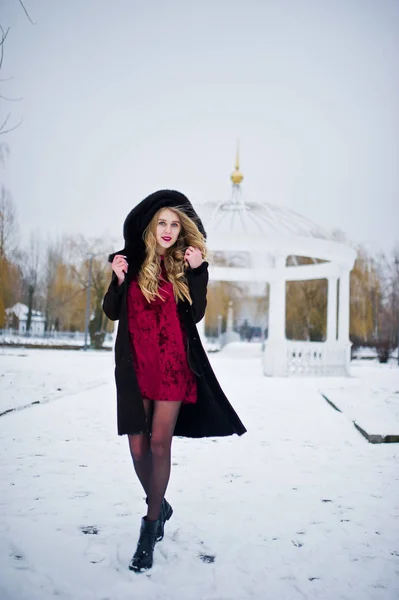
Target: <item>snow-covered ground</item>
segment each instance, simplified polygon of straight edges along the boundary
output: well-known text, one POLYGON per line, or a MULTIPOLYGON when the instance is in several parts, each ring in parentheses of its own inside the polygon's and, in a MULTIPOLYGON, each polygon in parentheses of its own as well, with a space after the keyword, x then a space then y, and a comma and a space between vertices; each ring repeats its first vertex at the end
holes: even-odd
POLYGON ((339 408, 350 419, 354 421, 370 434, 399 436, 399 368, 395 360, 386 365, 380 365, 376 363, 356 361, 352 363, 351 370, 353 377, 346 380, 338 379, 339 380, 330 379, 328 383, 321 386, 323 394, 339 408))
POLYGON ((28 350, 21 348, 15 349, 7 347, 0 347, 0 414, 13 408, 19 409, 35 402, 43 403, 72 394, 101 386, 108 382, 113 358, 109 353, 102 352, 59 350, 28 350))
MULTIPOLYGON (((221 384, 249 430, 246 436, 203 440, 175 439, 173 451, 173 471, 167 497, 176 511, 166 527, 165 539, 156 546, 154 568, 146 574, 135 575, 126 568, 136 544, 140 521, 145 510, 144 495, 133 474, 126 438, 117 438, 116 431, 112 355, 105 353, 2 348, 0 352, 0 381, 1 407, 28 406, 0 417, 0 596, 1 600, 46 600, 54 597, 73 600, 300 600, 396 600, 399 596, 399 477, 397 444, 370 445, 353 427, 350 415, 332 410, 319 391, 348 390, 361 406, 362 390, 376 391, 376 399, 389 392, 398 404, 399 369, 388 366, 352 367, 353 377, 346 379, 269 379, 262 376, 258 356, 218 353, 210 356, 221 384), (215 557, 213 562, 202 562, 200 554, 215 557)), ((370 401, 367 408, 371 415, 374 407, 370 401)))

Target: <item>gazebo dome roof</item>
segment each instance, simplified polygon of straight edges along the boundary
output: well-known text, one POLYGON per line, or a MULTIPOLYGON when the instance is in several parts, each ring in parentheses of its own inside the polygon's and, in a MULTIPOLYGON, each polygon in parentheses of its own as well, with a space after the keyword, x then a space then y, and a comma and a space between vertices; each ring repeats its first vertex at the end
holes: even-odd
MULTIPOLYGON (((333 261, 337 268, 352 268, 356 254, 353 248, 336 240, 332 233, 291 209, 257 201, 248 201, 242 194, 240 186, 243 176, 240 170, 238 151, 235 167, 236 182, 232 176, 232 193, 229 199, 220 203, 209 202, 202 205, 200 212, 207 234, 207 244, 210 251, 223 252, 250 252, 256 262, 272 264, 276 257, 300 256, 310 258, 316 261, 333 261)), ((295 267, 290 267, 291 277, 295 267)), ((301 276, 306 272, 300 267, 301 276)))
POLYGON ((309 219, 290 209, 267 203, 254 202, 248 203, 237 198, 235 193, 231 199, 218 205, 210 203, 204 204, 204 219, 208 235, 223 235, 236 234, 241 236, 264 235, 277 235, 306 237, 333 240, 332 234, 309 219))
POLYGON ((353 264, 356 254, 353 248, 336 240, 332 234, 322 227, 317 225, 311 220, 287 208, 274 205, 269 203, 251 202, 243 202, 239 186, 233 186, 233 193, 230 201, 217 204, 208 203, 201 206, 203 210, 199 211, 203 220, 207 234, 207 244, 209 249, 213 251, 262 253, 271 256, 283 255, 302 256, 325 261, 334 261, 341 264, 353 264))

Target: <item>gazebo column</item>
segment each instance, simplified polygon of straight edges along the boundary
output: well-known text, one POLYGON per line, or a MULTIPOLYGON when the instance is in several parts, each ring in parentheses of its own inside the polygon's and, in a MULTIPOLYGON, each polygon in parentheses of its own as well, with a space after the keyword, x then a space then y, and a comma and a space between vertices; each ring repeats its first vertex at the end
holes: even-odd
POLYGON ((205 341, 205 316, 203 319, 196 324, 197 330, 199 334, 200 338, 203 344, 205 341))
POLYGON ((339 292, 339 317, 338 338, 340 342, 349 342, 349 321, 350 299, 350 274, 348 270, 340 275, 339 292))
POLYGON ((349 374, 351 342, 349 338, 350 318, 350 270, 346 270, 341 273, 339 281, 339 309, 338 332, 338 342, 343 348, 345 355, 345 370, 347 374, 349 374))
POLYGON ((266 340, 263 358, 263 366, 264 374, 268 376, 287 376, 287 351, 285 331, 286 309, 286 288, 285 273, 286 256, 277 256, 275 266, 275 275, 269 284, 269 308, 268 331, 268 339, 266 340))
POLYGON ((268 337, 269 341, 281 341, 285 340, 285 318, 286 296, 286 284, 284 279, 271 281, 269 291, 269 314, 268 337))
POLYGON ((330 343, 332 342, 336 342, 337 336, 337 278, 332 278, 332 277, 328 279, 328 287, 327 310, 327 330, 326 341, 330 343))
POLYGON ((115 346, 117 334, 119 322, 119 320, 115 321, 114 322, 114 328, 112 333, 113 347, 113 353, 115 350, 115 346))

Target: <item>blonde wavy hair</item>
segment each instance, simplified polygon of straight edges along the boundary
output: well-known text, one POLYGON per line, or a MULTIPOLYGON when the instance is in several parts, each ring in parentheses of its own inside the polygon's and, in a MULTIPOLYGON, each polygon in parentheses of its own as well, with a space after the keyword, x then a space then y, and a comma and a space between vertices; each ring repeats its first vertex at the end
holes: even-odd
POLYGON ((166 300, 159 291, 161 269, 159 256, 156 252, 156 230, 160 214, 163 210, 168 209, 175 213, 180 219, 181 228, 175 244, 170 249, 165 249, 164 258, 164 263, 169 280, 172 284, 175 301, 187 299, 191 305, 192 301, 185 273, 189 265, 184 260, 184 255, 187 248, 191 246, 199 249, 204 260, 207 252, 204 237, 193 220, 188 217, 181 209, 173 207, 164 207, 156 213, 143 233, 143 238, 146 249, 146 256, 138 276, 138 284, 144 296, 149 303, 157 297, 164 301, 166 300))

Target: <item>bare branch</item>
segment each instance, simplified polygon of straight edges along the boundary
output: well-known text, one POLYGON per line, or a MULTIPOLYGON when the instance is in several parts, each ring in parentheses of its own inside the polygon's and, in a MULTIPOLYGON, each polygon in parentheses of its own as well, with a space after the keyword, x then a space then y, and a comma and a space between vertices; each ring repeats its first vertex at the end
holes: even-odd
POLYGON ((23 119, 22 119, 15 125, 7 129, 4 129, 5 126, 9 119, 10 115, 10 112, 2 126, 0 128, 0 135, 3 135, 11 132, 18 128, 22 123, 23 121, 23 119))
POLYGON ((18 0, 26 15, 28 19, 31 23, 31 24, 35 25, 37 23, 33 21, 28 12, 22 0, 18 0))
POLYGON ((78 296, 86 292, 86 288, 84 288, 76 291, 76 292, 69 296, 64 300, 57 303, 57 307, 61 307, 68 304, 72 300, 78 296))
POLYGON ((0 94, 0 99, 5 100, 3 101, 15 102, 22 101, 23 99, 22 97, 18 98, 16 98, 6 97, 0 94))
POLYGON ((3 185, 0 189, 0 257, 10 258, 16 249, 17 245, 18 230, 16 208, 10 194, 3 185))
MULTIPOLYGON (((0 70, 2 69, 4 57, 4 43, 7 38, 10 29, 8 26, 6 32, 0 23, 0 70)), ((0 127, 0 134, 7 134, 15 130, 22 124, 23 120, 21 119, 18 123, 11 127, 6 128, 6 127, 11 115, 10 116, 10 112, 3 123, 0 127)), ((24 12, 31 24, 36 24, 32 19, 27 9, 26 8, 23 0, 18 0, 18 1, 24 12)), ((16 102, 22 100, 22 98, 14 98, 0 95, 0 99, 6 101, 16 102)), ((3 79, 2 82, 10 80, 8 79, 3 79)))
POLYGON ((4 164, 6 156, 8 156, 9 150, 9 149, 6 143, 0 143, 0 167, 4 164))
POLYGON ((1 71, 4 55, 4 43, 10 30, 10 28, 9 27, 5 33, 4 30, 2 26, 0 25, 1 34, 0 49, 0 69, 1 71))
POLYGON ((7 37, 10 30, 10 28, 9 26, 5 32, 3 28, 0 24, 0 29, 2 34, 1 37, 0 46, 4 46, 3 45, 7 37))
POLYGON ((6 119, 0 127, 0 131, 1 133, 3 129, 6 125, 11 115, 11 113, 9 113, 7 117, 6 118, 6 119))

